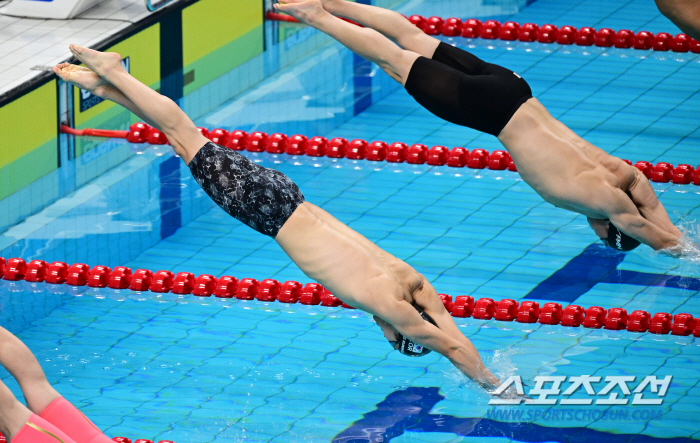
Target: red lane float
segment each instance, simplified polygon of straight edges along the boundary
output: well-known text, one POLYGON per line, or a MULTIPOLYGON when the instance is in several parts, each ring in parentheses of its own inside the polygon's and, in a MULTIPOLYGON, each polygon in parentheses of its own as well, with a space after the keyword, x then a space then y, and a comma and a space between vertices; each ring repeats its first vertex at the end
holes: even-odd
POLYGON ((561 304, 553 302, 548 302, 550 303, 545 303, 541 310, 540 309, 539 323, 549 325, 557 325, 561 321, 562 315, 562 308, 561 304))
POLYGON ((258 292, 259 285, 259 281, 255 279, 251 278, 244 278, 239 282, 237 291, 235 297, 240 300, 254 300, 258 292))
POLYGON ((88 265, 80 263, 76 263, 71 266, 68 270, 67 278, 65 283, 71 286, 85 286, 88 280, 90 267, 88 265))
POLYGON ((123 266, 115 267, 111 274, 110 274, 108 287, 115 289, 126 289, 130 286, 132 278, 132 274, 131 269, 123 266))
POLYGON ((212 295, 215 291, 217 286, 217 279, 213 275, 205 274, 201 274, 195 281, 194 286, 192 292, 193 295, 203 297, 208 297, 212 295))
POLYGON ((137 269, 132 276, 131 281, 129 288, 134 291, 148 291, 151 286, 153 278, 153 274, 151 270, 137 269))
POLYGON ((4 279, 11 281, 16 281, 23 280, 27 272, 27 264, 23 259, 19 258, 13 258, 8 260, 5 266, 4 275, 4 279))
MULTIPOLYGON (((49 265, 43 260, 33 260, 28 264, 21 258, 0 259, 0 276, 10 281, 42 282, 99 288, 127 289, 139 292, 149 291, 159 293, 191 294, 200 297, 235 298, 246 301, 255 300, 266 302, 296 303, 353 309, 336 297, 320 284, 289 281, 281 283, 273 279, 258 280, 251 278, 238 279, 231 276, 214 277, 208 274, 196 275, 188 272, 180 272, 176 275, 164 269, 155 273, 149 270, 139 269, 133 272, 128 267, 118 266, 112 270, 108 267, 99 265, 92 268, 85 264, 77 263, 70 266, 62 262, 54 262, 49 265)), ((576 305, 563 306, 559 303, 549 302, 540 307, 539 302, 527 300, 521 302, 511 299, 494 300, 490 298, 475 299, 471 296, 463 295, 454 298, 447 294, 438 294, 445 308, 456 318, 472 317, 476 319, 526 323, 535 323, 597 329, 618 330, 641 333, 666 334, 700 337, 700 321, 688 313, 671 314, 662 312, 652 315, 644 310, 635 310, 630 314, 623 308, 612 308, 608 310, 598 306, 586 308, 576 305)))
POLYGON ((301 283, 294 281, 287 281, 281 285, 279 295, 277 299, 278 302, 293 304, 298 302, 301 298, 303 288, 301 283))
POLYGON ((175 277, 171 289, 172 293, 183 295, 191 293, 194 288, 195 278, 193 273, 185 272, 179 272, 175 277))
MULTIPOLYGON (((132 443, 132 440, 126 437, 115 437, 111 440, 118 443, 132 443)), ((133 442, 134 443, 154 443, 153 441, 146 439, 138 439, 133 442)), ((161 440, 157 442, 160 443, 175 443, 175 442, 168 440, 161 440)))
POLYGON ((237 292, 238 280, 237 278, 229 276, 222 276, 217 280, 213 294, 215 297, 222 298, 233 298, 237 292))
POLYGON ((317 283, 309 283, 304 286, 298 299, 301 304, 310 305, 317 305, 321 303, 321 298, 325 291, 324 287, 317 283))
POLYGON ((516 318, 516 321, 520 323, 535 323, 538 321, 540 314, 539 303, 532 301, 523 301, 520 305, 516 318))
POLYGON ((99 265, 94 267, 89 271, 87 280, 87 284, 89 287, 100 288, 107 287, 110 281, 110 277, 112 272, 111 268, 104 266, 99 265))
POLYGON ((495 316, 496 320, 503 321, 511 321, 515 320, 518 315, 518 308, 519 306, 517 301, 510 299, 504 299, 499 301, 496 308, 495 316))
POLYGON ((34 260, 29 263, 27 267, 27 271, 25 276, 25 280, 29 282, 42 282, 45 280, 48 270, 49 264, 42 260, 34 260))
POLYGON ((597 329, 602 328, 605 324, 607 312, 604 308, 597 306, 593 306, 586 309, 585 313, 585 317, 582 325, 587 328, 597 329))

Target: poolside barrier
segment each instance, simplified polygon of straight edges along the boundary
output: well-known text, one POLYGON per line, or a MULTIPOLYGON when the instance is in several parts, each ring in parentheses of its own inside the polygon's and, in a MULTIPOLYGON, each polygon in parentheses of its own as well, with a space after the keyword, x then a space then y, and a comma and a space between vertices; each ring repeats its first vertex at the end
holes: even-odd
MULTIPOLYGON (((269 134, 258 131, 250 133, 240 130, 229 131, 219 128, 211 130, 199 127, 200 132, 213 142, 237 151, 264 152, 273 154, 304 155, 312 157, 346 158, 351 160, 384 161, 394 163, 427 164, 433 166, 446 166, 456 168, 506 170, 517 172, 517 168, 507 151, 503 150, 490 151, 477 148, 470 151, 462 147, 448 148, 444 146, 435 146, 431 147, 418 143, 410 145, 400 142, 388 143, 381 141, 370 142, 360 139, 349 140, 339 137, 329 139, 321 136, 307 137, 299 134, 290 136, 280 133, 269 134)), ((696 168, 688 164, 680 164, 676 166, 666 162, 660 162, 655 165, 646 161, 637 161, 634 165, 651 181, 660 183, 691 184, 700 185, 700 165, 696 168)), ((60 127, 63 133, 78 136, 91 136, 111 138, 123 138, 132 143, 167 144, 168 140, 162 132, 144 123, 131 124, 129 131, 90 129, 75 129, 64 125, 60 127)), ((631 165, 632 161, 622 160, 631 165)))
MULTIPOLYGON (((258 280, 251 278, 238 279, 232 276, 215 277, 209 274, 196 275, 188 272, 175 273, 165 270, 153 271, 142 269, 134 271, 127 267, 88 266, 82 263, 69 264, 57 261, 50 264, 42 260, 33 260, 28 263, 20 258, 0 259, 0 276, 8 281, 46 282, 50 283, 145 292, 187 294, 202 297, 232 298, 265 302, 295 303, 354 309, 340 300, 318 283, 303 284, 295 281, 280 282, 273 279, 258 280)), ((564 306, 555 302, 544 303, 541 307, 538 301, 505 299, 497 301, 490 298, 475 299, 471 296, 463 295, 454 298, 447 294, 439 294, 444 306, 453 317, 525 323, 612 330, 623 330, 640 333, 667 334, 700 337, 700 320, 688 313, 671 314, 660 312, 653 315, 643 310, 636 310, 628 314, 625 308, 584 307, 577 305, 564 306)))
MULTIPOLYGON (((408 20, 428 35, 441 35, 449 37, 479 38, 487 40, 496 40, 528 42, 536 42, 546 44, 609 47, 624 49, 651 50, 664 52, 669 51, 683 53, 700 53, 700 42, 683 33, 674 36, 670 33, 662 32, 656 34, 646 31, 635 32, 625 29, 616 31, 609 28, 601 28, 597 30, 591 27, 582 27, 564 26, 558 27, 551 24, 539 25, 532 23, 520 24, 511 20, 504 23, 494 20, 482 21, 478 19, 463 20, 454 17, 445 19, 435 16, 427 18, 419 15, 411 15, 408 20)), ((269 11, 266 15, 267 20, 276 21, 299 22, 291 16, 269 11)))

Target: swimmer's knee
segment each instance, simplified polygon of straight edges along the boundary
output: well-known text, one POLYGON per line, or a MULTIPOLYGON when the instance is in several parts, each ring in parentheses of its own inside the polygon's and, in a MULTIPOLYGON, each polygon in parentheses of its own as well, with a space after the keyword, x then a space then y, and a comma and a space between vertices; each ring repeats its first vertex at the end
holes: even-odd
POLYGON ((393 55, 394 56, 380 64, 380 67, 393 79, 402 85, 405 86, 407 80, 414 62, 421 56, 417 53, 410 51, 402 50, 393 55))
POLYGON ((428 35, 416 27, 412 26, 416 31, 407 35, 403 35, 395 42, 404 50, 416 53, 421 56, 431 59, 440 43, 440 40, 428 35))

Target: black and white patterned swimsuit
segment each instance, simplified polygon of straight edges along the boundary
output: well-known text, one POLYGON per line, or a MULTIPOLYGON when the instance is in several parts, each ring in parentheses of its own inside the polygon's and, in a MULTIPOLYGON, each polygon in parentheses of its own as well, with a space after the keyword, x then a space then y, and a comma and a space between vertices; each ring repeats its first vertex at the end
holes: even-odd
POLYGON ((208 142, 194 157, 188 165, 196 181, 215 203, 236 219, 246 224, 259 232, 274 238, 287 220, 305 199, 297 185, 281 172, 258 165, 233 150, 208 142))

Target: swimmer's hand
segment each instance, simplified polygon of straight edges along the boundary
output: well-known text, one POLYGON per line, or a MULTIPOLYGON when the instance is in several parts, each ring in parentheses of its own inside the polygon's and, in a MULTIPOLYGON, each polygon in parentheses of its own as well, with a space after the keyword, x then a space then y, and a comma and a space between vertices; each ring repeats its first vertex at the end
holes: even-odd
POLYGON ((693 241, 684 235, 678 240, 678 243, 674 246, 660 250, 660 254, 675 258, 687 258, 692 260, 690 261, 695 261, 700 260, 700 247, 693 241))

